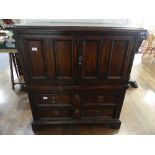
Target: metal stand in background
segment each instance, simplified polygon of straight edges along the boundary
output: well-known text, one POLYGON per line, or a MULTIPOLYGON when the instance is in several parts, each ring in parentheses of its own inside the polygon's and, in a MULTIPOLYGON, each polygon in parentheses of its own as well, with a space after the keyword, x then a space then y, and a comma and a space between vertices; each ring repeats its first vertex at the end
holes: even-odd
POLYGON ((9 57, 10 69, 11 79, 12 89, 15 90, 15 85, 18 84, 24 85, 25 83, 24 82, 20 82, 19 77, 22 76, 22 72, 21 67, 19 61, 18 54, 16 53, 9 53, 9 57), (18 82, 15 82, 14 73, 13 68, 14 66, 15 70, 18 80, 18 82))

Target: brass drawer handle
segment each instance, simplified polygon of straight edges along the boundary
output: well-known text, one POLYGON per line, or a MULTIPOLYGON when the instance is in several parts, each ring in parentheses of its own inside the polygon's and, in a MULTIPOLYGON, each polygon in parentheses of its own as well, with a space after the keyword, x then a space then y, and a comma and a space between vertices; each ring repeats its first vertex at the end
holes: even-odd
POLYGON ((78 114, 80 112, 79 109, 75 109, 74 112, 76 114, 78 114))
POLYGON ((102 102, 104 98, 103 96, 98 96, 98 102, 102 102))
POLYGON ((55 97, 52 97, 52 103, 53 105, 56 101, 55 97))
POLYGON ((54 110, 53 112, 56 116, 57 114, 58 116, 59 112, 58 110, 54 110))
POLYGON ((80 97, 77 93, 75 96, 75 99, 79 99, 80 97))
POLYGON ((100 114, 100 110, 96 110, 95 113, 96 115, 100 114))
POLYGON ((55 99, 52 99, 52 104, 54 104, 56 102, 55 99))

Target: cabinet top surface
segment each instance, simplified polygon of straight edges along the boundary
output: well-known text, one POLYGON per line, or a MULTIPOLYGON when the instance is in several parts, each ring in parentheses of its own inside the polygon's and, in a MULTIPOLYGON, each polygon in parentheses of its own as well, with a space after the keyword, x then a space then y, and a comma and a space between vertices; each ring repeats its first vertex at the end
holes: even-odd
POLYGON ((73 21, 67 22, 60 22, 44 21, 45 22, 38 21, 32 22, 22 23, 16 24, 12 26, 8 27, 8 29, 42 29, 52 29, 56 30, 79 31, 135 31, 147 31, 143 28, 135 27, 132 25, 125 24, 119 23, 108 23, 104 22, 100 23, 90 22, 71 22, 73 21))

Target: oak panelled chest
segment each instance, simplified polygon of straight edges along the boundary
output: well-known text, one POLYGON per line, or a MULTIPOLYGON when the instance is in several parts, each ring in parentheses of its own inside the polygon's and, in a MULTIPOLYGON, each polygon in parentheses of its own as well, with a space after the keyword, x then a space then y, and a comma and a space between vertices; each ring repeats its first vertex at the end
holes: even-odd
POLYGON ((71 124, 94 123, 99 123, 107 125, 114 128, 119 128, 121 123, 119 119, 120 114, 126 90, 128 87, 128 83, 135 52, 137 51, 141 43, 148 33, 145 29, 131 28, 105 27, 89 27, 85 26, 81 27, 75 26, 34 26, 14 26, 13 28, 16 39, 19 55, 23 71, 27 89, 33 116, 33 121, 32 126, 34 130, 42 126, 56 124, 71 124))

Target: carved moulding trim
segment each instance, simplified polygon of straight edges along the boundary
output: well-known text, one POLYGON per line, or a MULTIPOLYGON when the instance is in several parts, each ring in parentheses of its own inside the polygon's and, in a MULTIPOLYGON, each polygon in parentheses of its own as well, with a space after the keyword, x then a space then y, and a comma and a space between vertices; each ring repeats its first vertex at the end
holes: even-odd
POLYGON ((147 39, 149 34, 146 30, 145 32, 140 32, 138 36, 136 37, 135 42, 134 49, 134 53, 138 53, 139 49, 139 48, 141 45, 142 41, 147 39))

